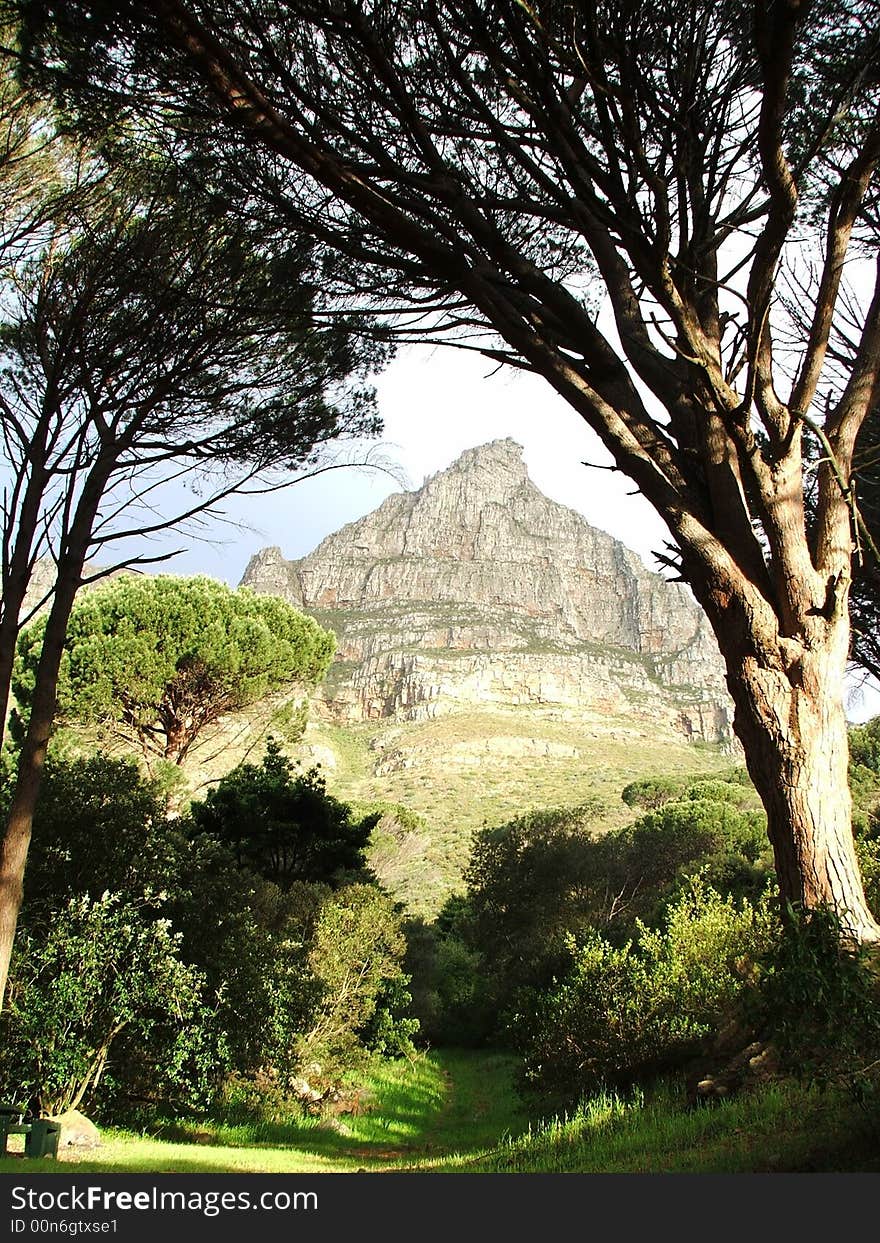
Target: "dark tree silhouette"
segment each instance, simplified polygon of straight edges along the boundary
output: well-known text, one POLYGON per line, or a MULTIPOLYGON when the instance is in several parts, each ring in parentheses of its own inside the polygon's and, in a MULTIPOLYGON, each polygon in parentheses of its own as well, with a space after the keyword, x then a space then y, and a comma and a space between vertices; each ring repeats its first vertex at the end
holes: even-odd
POLYGON ((717 634, 749 769, 766 808, 782 897, 808 909, 831 904, 857 939, 877 940, 880 930, 866 904, 853 846, 842 686, 850 639, 848 608, 854 531, 861 520, 850 486, 855 440, 876 395, 880 360, 880 274, 875 270, 880 144, 879 0, 596 0, 292 0, 282 3, 151 0, 144 4, 29 5, 29 62, 50 65, 61 88, 99 111, 104 100, 172 125, 206 161, 212 152, 236 183, 239 200, 305 229, 327 250, 326 281, 366 310, 386 307, 402 336, 445 339, 539 374, 578 412, 668 525, 671 562, 692 588, 717 634), (862 264, 866 282, 846 300, 853 354, 842 372, 831 355, 847 273, 862 264), (814 523, 805 518, 804 443, 821 443, 814 523), (613 327, 600 328, 595 307, 600 290, 613 314, 613 327))

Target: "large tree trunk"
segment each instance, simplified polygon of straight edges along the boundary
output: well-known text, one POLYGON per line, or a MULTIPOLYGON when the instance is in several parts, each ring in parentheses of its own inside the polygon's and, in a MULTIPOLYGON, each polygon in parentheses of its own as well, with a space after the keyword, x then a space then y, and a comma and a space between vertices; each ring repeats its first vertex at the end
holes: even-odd
POLYGON ((848 643, 848 622, 844 612, 833 619, 816 618, 807 642, 784 641, 784 650, 756 652, 753 635, 743 636, 736 625, 716 628, 728 671, 728 685, 735 704, 734 729, 744 748, 748 771, 765 807, 782 903, 807 912, 822 907, 834 910, 852 937, 861 942, 880 941, 880 927, 867 905, 854 847, 851 798, 848 781, 848 737, 842 695, 848 643))
POLYGON ((4 998, 14 938, 23 896, 23 882, 33 823, 55 711, 58 676, 70 614, 81 579, 83 556, 78 565, 68 566, 58 575, 52 607, 47 621, 27 730, 19 759, 16 785, 0 852, 0 1005, 4 998))

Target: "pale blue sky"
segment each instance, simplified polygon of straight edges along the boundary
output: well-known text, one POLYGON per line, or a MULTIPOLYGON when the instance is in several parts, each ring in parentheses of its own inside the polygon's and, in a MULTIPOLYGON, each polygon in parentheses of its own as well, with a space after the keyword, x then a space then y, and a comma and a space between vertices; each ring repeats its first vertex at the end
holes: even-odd
MULTIPOLYGON (((540 379, 506 370, 492 375, 492 365, 479 357, 449 349, 409 349, 405 349, 376 383, 385 430, 381 443, 385 453, 402 469, 410 488, 419 488, 425 477, 449 466, 465 449, 508 435, 521 444, 531 478, 547 495, 573 508, 638 552, 652 569, 651 551, 662 546, 665 537, 663 525, 643 498, 628 495, 633 486, 620 475, 583 466, 584 459, 607 464, 611 461, 585 423, 540 379)), ((278 544, 289 559, 304 555, 329 533, 374 509, 398 484, 385 474, 348 469, 329 473, 268 496, 237 498, 224 507, 243 526, 231 530, 212 523, 209 542, 177 538, 174 546, 186 544, 188 551, 168 566, 181 573, 205 572, 237 584, 252 553, 268 544, 278 544)))

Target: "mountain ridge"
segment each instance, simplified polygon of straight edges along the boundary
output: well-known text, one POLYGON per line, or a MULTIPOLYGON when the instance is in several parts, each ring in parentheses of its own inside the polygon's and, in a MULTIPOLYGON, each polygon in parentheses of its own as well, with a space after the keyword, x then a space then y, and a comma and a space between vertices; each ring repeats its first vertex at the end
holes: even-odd
POLYGON ((546 497, 529 478, 518 443, 506 438, 470 449, 415 490, 391 495, 373 512, 329 535, 307 556, 288 562, 277 545, 258 551, 248 564, 241 585, 280 596, 313 615, 337 633, 337 661, 322 696, 330 717, 345 722, 380 719, 421 720, 477 705, 522 706, 570 717, 631 710, 684 736, 710 742, 729 742, 731 711, 724 684, 723 665, 705 616, 684 588, 648 571, 636 554, 571 509, 546 497))

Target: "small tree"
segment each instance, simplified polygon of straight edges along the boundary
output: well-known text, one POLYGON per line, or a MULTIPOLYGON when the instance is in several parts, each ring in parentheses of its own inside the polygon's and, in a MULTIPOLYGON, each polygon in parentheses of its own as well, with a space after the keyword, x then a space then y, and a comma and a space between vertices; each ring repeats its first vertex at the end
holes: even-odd
POLYGON ((349 806, 326 792, 326 784, 316 768, 298 776, 275 740, 270 739, 262 765, 243 764, 221 780, 202 803, 195 803, 190 811, 196 832, 210 835, 231 846, 240 864, 285 887, 296 881, 332 883, 347 872, 362 871, 365 864, 364 852, 380 812, 357 819, 349 806))
POLYGON ((399 917, 390 898, 373 885, 355 884, 344 887, 321 907, 309 948, 309 967, 323 990, 308 1029, 300 1041, 299 1056, 307 1072, 310 1064, 317 1063, 325 1077, 352 1063, 364 1046, 362 1036, 369 1040, 383 1037, 401 1050, 418 1026, 394 1015, 395 999, 404 1006, 410 1002, 402 966, 406 945, 399 917), (370 1030, 375 1019, 379 1030, 370 1030))
MULTIPOLYGON (((47 1047, 45 1040, 28 1055, 27 1048, 39 1023, 40 1006, 48 1016, 60 998, 49 983, 52 966, 76 951, 78 913, 87 909, 89 936, 114 931, 113 919, 96 914, 110 892, 122 927, 129 918, 143 933, 144 954, 163 939, 145 928, 158 921, 168 930, 176 958, 199 975, 204 1006, 191 1014, 190 1050, 199 1056, 193 1067, 197 1076, 231 1070, 247 1074, 262 1066, 289 1067, 295 1059, 295 1041, 309 1026, 321 989, 307 968, 308 943, 319 908, 331 893, 327 885, 297 886, 286 892, 237 865, 228 848, 208 837, 187 838, 180 818, 167 819, 157 784, 146 780, 134 761, 99 754, 71 759, 50 755, 35 821, 34 841, 28 859, 28 887, 20 923, 21 949, 13 959, 15 980, 34 979, 34 992, 24 1001, 20 991, 11 999, 17 1007, 5 1029, 6 1043, 15 1042, 19 1064, 32 1069, 47 1047), (69 938, 54 931, 70 926, 69 938)), ((110 1071, 120 1089, 134 1092, 145 1077, 154 1079, 153 1099, 163 1094, 166 1085, 153 1061, 153 1045, 146 1041, 142 1048, 125 1033, 138 1032, 137 1024, 121 1031, 112 1051, 110 1071)), ((75 994, 82 1013, 101 1009, 106 999, 89 993, 111 987, 106 978, 89 969, 75 994)), ((63 1027, 72 1060, 78 1058, 73 1030, 63 1027)), ((93 1096, 91 1082, 83 1099, 93 1096)))
MULTIPOLYGON (((208 728, 230 713, 240 712, 277 692, 312 689, 326 673, 336 643, 333 635, 277 597, 259 596, 246 589, 234 590, 210 579, 124 576, 85 594, 72 609, 59 674, 57 711, 60 722, 101 724, 112 728, 148 760, 158 758, 180 765, 208 728)), ((46 623, 42 618, 20 635, 14 687, 19 704, 27 711, 33 693, 46 623)))
POLYGON ((140 1065, 146 1065, 155 1088, 167 1082, 192 1099, 208 1086, 193 1074, 194 1064, 200 1062, 209 1023, 202 997, 203 980, 199 972, 179 960, 179 940, 166 921, 153 919, 143 904, 130 904, 106 893, 96 901, 85 897, 71 899, 41 935, 26 932, 20 942, 10 986, 9 1005, 0 1022, 3 1036, 0 1075, 3 1091, 16 1099, 29 1099, 34 1107, 54 1114, 78 1106, 87 1095, 94 1096, 106 1074, 114 1078, 113 1058, 122 1042, 135 1035, 140 1065))

